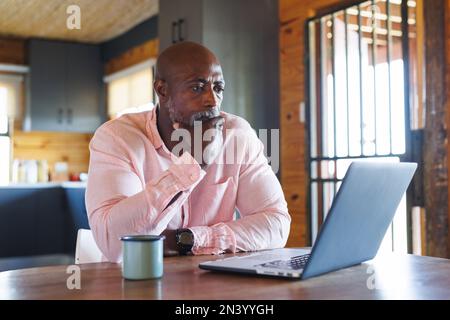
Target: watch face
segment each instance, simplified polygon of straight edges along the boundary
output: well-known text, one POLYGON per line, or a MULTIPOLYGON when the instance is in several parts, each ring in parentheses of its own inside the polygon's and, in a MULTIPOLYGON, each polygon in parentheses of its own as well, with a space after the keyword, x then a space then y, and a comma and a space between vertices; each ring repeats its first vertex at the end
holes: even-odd
POLYGON ((179 242, 184 245, 192 245, 193 243, 193 234, 190 232, 181 232, 179 238, 179 242))

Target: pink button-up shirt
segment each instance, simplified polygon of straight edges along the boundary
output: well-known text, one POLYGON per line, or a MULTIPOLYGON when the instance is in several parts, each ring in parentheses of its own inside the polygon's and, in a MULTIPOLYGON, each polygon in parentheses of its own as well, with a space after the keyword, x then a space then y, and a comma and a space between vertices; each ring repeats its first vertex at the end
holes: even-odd
POLYGON ((90 144, 90 157, 89 176, 86 194, 86 203, 90 227, 97 243, 106 258, 111 261, 121 261, 121 236, 132 234, 148 234, 159 235, 166 229, 190 228, 194 235, 193 254, 219 254, 224 252, 247 251, 283 247, 287 241, 291 221, 280 184, 270 167, 263 152, 263 145, 245 119, 224 112, 224 147, 214 163, 204 171, 189 153, 185 152, 181 157, 174 156, 165 146, 158 132, 156 122, 156 107, 151 111, 126 115, 106 123, 97 130, 90 144), (170 201, 180 192, 180 196, 169 206, 170 201), (235 208, 239 211, 239 219, 235 214, 235 208))

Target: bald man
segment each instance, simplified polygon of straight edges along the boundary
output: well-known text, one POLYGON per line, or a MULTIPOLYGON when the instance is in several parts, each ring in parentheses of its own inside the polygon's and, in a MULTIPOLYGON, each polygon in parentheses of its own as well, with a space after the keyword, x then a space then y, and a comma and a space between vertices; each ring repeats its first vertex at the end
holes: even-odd
POLYGON ((250 251, 283 247, 287 241, 291 221, 281 187, 264 156, 263 146, 250 126, 244 119, 220 110, 225 88, 225 82, 220 63, 211 51, 197 43, 184 42, 171 46, 160 54, 157 61, 154 87, 160 102, 152 111, 126 115, 106 123, 97 130, 90 144, 90 162, 86 201, 89 221, 95 240, 108 261, 121 262, 121 236, 135 234, 165 235, 165 254, 219 254, 227 252, 250 251))

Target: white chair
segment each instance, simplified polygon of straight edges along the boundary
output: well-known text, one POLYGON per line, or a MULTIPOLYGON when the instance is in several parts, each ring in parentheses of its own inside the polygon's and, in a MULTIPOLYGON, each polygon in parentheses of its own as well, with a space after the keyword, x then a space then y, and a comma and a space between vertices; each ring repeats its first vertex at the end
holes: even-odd
POLYGON ((94 238, 91 230, 85 229, 79 229, 77 234, 77 238, 75 256, 75 263, 77 264, 102 262, 104 260, 102 253, 98 247, 94 238))

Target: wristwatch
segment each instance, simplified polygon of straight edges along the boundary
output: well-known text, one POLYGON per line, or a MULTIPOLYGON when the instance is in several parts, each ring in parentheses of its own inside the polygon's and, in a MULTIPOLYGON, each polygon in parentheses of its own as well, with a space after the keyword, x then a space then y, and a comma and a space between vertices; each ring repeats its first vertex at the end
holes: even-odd
POLYGON ((178 229, 176 232, 176 244, 178 248, 178 250, 181 255, 185 255, 189 252, 190 252, 193 246, 194 242, 194 235, 190 229, 178 229))

